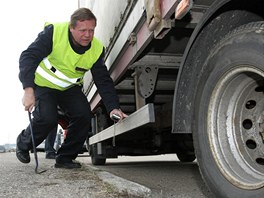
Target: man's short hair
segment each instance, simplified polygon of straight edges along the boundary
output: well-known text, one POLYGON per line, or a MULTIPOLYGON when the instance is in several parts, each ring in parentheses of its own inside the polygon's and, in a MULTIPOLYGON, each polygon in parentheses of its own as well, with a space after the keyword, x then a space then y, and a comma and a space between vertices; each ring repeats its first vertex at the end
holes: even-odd
POLYGON ((73 28, 75 28, 77 24, 77 21, 94 20, 95 20, 95 25, 97 20, 95 16, 90 9, 86 8, 80 8, 76 10, 71 16, 70 22, 70 26, 73 28))

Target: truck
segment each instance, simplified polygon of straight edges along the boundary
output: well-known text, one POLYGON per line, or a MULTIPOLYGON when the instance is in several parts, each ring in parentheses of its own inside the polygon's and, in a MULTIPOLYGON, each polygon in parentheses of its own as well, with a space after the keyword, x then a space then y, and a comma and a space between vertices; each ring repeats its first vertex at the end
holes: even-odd
POLYGON ((175 154, 181 162, 192 162, 196 160, 203 180, 215 197, 263 197, 264 193, 264 0, 258 0, 110 0, 78 0, 79 7, 87 7, 97 16, 97 26, 95 30, 95 37, 99 39, 105 47, 105 62, 118 94, 121 109, 130 116, 118 122, 114 122, 110 119, 89 71, 85 76, 83 90, 89 101, 94 115, 92 122, 92 129, 87 144, 94 165, 104 165, 107 158, 116 158, 121 155, 138 156, 169 154, 175 154))

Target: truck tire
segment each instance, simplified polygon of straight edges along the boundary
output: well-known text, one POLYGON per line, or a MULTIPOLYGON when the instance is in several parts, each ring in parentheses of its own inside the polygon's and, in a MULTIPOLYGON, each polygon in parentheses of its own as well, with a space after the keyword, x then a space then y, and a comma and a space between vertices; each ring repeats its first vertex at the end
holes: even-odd
MULTIPOLYGON (((108 115, 106 110, 104 106, 98 107, 96 114, 97 119, 93 120, 94 123, 92 123, 92 134, 90 135, 95 135, 96 133, 101 131, 108 127, 109 126, 108 119, 108 115)), ((99 155, 97 151, 97 144, 89 145, 89 137, 86 141, 89 148, 87 149, 89 152, 91 157, 91 161, 93 165, 105 165, 106 161, 105 146, 104 144, 100 145, 102 146, 102 151, 103 153, 99 155)))
POLYGON ((263 197, 264 193, 264 85, 264 22, 254 22, 240 27, 229 33, 224 39, 217 41, 217 45, 212 49, 202 67, 198 84, 198 90, 195 99, 195 108, 193 131, 193 137, 196 157, 203 178, 206 184, 216 197, 235 198, 263 197))
POLYGON ((106 158, 102 156, 97 155, 96 144, 90 146, 90 151, 91 161, 93 165, 105 165, 106 161, 106 158))

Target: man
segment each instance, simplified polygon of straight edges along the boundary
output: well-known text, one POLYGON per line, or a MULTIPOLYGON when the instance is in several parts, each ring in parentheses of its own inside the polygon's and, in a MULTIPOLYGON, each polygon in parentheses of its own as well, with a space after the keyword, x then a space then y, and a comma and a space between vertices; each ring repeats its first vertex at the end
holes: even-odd
MULTIPOLYGON (((19 62, 20 73, 19 78, 23 85, 24 93, 22 101, 26 111, 32 112, 33 116, 32 126, 36 145, 38 145, 46 138, 48 134, 57 124, 57 107, 58 105, 70 120, 67 130, 67 136, 57 153, 55 167, 58 168, 81 168, 80 163, 74 161, 82 147, 90 130, 90 123, 92 115, 89 103, 82 91, 82 87, 83 77, 86 71, 91 70, 94 81, 110 116, 114 114, 120 115, 121 119, 128 116, 120 110, 117 94, 112 81, 103 60, 104 52, 104 46, 94 36, 96 24, 96 18, 92 12, 86 8, 80 8, 73 13, 71 17, 70 23, 56 23, 47 25, 34 42, 21 54, 19 62)), ((33 148, 30 133, 30 128, 29 126, 19 134, 17 138, 17 158, 23 163, 30 163, 30 158, 29 151, 33 148)))

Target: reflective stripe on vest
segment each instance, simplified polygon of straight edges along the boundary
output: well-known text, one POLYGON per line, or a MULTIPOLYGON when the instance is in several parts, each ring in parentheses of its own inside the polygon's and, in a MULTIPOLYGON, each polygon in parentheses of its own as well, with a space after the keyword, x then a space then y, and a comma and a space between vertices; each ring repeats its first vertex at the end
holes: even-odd
POLYGON ((54 68, 46 57, 45 59, 44 57, 43 62, 47 69, 48 69, 54 73, 58 78, 68 81, 74 84, 75 83, 79 82, 81 78, 70 78, 68 77, 58 70, 54 68), (53 68, 56 70, 54 72, 52 69, 53 68))
POLYGON ((71 83, 68 83, 58 79, 58 78, 55 77, 46 72, 44 69, 39 66, 36 71, 38 74, 42 76, 49 81, 58 86, 64 88, 66 88, 72 85, 71 83))

